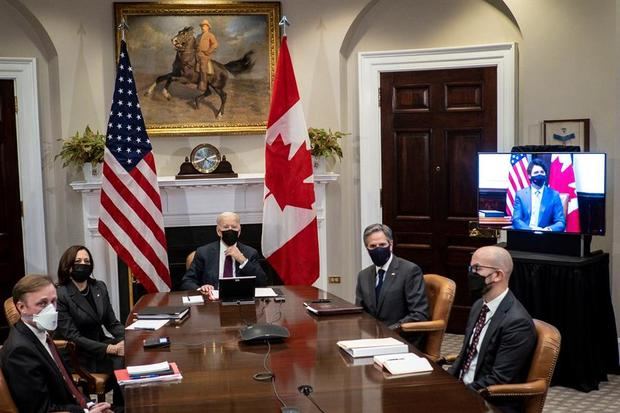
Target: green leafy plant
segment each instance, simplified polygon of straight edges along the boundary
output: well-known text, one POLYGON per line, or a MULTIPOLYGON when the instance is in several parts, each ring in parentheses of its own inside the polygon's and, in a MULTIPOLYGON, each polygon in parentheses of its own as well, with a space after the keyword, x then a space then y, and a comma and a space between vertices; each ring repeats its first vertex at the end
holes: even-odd
POLYGON ((54 159, 60 158, 63 162, 63 167, 72 166, 80 169, 84 164, 89 162, 94 165, 94 164, 103 162, 104 151, 105 147, 105 135, 100 134, 98 130, 94 132, 87 125, 84 132, 81 136, 79 132, 72 136, 66 139, 58 139, 63 142, 61 150, 54 159))
POLYGON ((315 128, 309 127, 308 132, 311 148, 311 152, 313 156, 318 157, 336 159, 334 158, 342 159, 343 155, 339 140, 350 134, 338 131, 331 132, 331 129, 326 130, 321 128, 315 128))

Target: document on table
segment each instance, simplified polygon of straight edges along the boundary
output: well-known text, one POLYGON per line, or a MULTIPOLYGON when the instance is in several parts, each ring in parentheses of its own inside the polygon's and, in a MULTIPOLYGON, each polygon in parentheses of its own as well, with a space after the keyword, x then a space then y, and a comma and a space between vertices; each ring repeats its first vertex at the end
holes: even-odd
POLYGON ((137 321, 126 327, 126 330, 148 330, 153 331, 157 330, 165 325, 169 320, 165 319, 142 319, 137 321))
MULTIPOLYGON (((279 295, 272 289, 274 288, 255 288, 255 297, 258 298, 271 298, 276 297, 279 295)), ((213 289, 212 294, 214 300, 218 300, 219 298, 219 290, 214 290, 213 289)))
POLYGON ((255 297, 258 298, 271 298, 276 297, 279 295, 271 288, 255 288, 255 297))
POLYGON ((183 304, 203 304, 204 302, 204 297, 201 295, 194 295, 190 296, 183 296, 182 298, 183 304))

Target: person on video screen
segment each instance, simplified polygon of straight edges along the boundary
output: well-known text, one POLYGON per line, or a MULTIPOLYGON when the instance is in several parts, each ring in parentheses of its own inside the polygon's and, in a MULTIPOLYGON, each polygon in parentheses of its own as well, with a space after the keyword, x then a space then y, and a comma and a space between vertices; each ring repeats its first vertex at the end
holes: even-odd
POLYGON ((555 231, 560 232, 564 230, 566 223, 566 219, 559 193, 555 190, 546 185, 548 176, 546 165, 539 159, 533 159, 529 164, 527 170, 531 185, 518 191, 515 198, 512 224, 514 229, 524 229, 546 231, 555 231))

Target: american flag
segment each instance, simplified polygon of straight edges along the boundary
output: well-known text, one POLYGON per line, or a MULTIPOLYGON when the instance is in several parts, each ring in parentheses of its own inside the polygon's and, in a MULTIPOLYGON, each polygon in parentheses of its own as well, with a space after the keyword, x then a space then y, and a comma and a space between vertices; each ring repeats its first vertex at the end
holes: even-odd
POLYGON ((167 247, 156 170, 152 148, 143 120, 131 66, 125 41, 122 41, 117 68, 117 75, 107 131, 101 194, 101 207, 98 228, 101 235, 106 239, 117 254, 149 292, 170 291, 170 275, 168 266, 167 247))
POLYGON ((529 162, 525 154, 521 153, 512 153, 510 159, 511 167, 509 171, 508 178, 509 184, 507 189, 506 202, 506 213, 509 217, 513 215, 514 199, 515 201, 516 192, 530 185, 527 169, 529 162))

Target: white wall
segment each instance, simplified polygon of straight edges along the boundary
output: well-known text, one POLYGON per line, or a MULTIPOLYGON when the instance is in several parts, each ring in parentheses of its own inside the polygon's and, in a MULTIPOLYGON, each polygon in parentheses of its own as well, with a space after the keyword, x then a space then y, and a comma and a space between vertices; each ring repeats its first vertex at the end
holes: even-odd
MULTIPOLYGON (((328 273, 343 275, 343 284, 333 286, 332 291, 347 298, 352 298, 360 257, 359 198, 359 150, 357 109, 357 52, 364 51, 443 47, 516 41, 519 49, 519 83, 517 139, 520 144, 541 144, 541 123, 543 119, 591 118, 591 149, 609 153, 608 188, 611 195, 608 210, 608 236, 595 238, 594 247, 611 252, 614 266, 612 283, 615 307, 620 306, 620 245, 617 240, 620 226, 613 218, 620 209, 620 198, 617 179, 619 150, 615 134, 620 92, 612 88, 620 66, 617 48, 620 43, 616 30, 617 2, 610 0, 505 0, 517 23, 493 5, 503 3, 497 0, 283 0, 282 10, 293 24, 288 30, 290 47, 308 125, 333 128, 353 133, 344 142, 344 161, 335 167, 342 175, 339 182, 328 186, 328 251, 332 252, 328 273)), ((0 0, 0 56, 35 56, 39 61, 40 118, 41 122, 49 268, 54 269, 59 256, 69 244, 81 242, 79 199, 67 184, 77 177, 52 160, 60 148, 56 138, 65 137, 88 124, 104 130, 114 79, 114 21, 112 0, 0 0)), ((160 175, 172 175, 193 146, 201 142, 213 143, 227 154, 238 172, 260 172, 264 170, 262 136, 157 137, 152 139, 160 175)))

